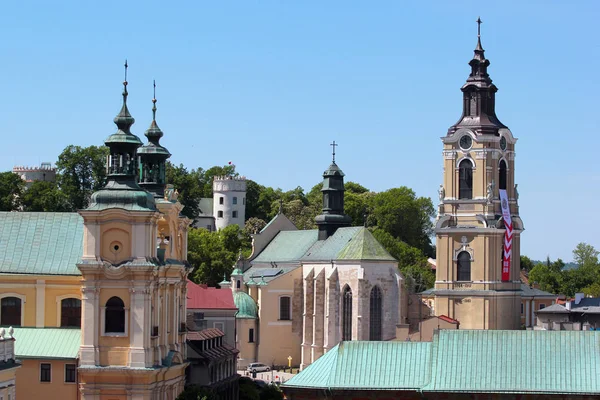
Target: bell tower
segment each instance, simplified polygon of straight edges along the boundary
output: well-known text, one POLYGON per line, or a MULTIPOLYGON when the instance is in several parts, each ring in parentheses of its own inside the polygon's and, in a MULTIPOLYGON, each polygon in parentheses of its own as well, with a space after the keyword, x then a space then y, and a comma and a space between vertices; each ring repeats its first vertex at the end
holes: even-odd
POLYGON ((118 130, 104 141, 110 152, 107 162, 107 184, 92 195, 89 207, 78 211, 84 221, 83 256, 77 265, 82 274, 82 321, 79 372, 79 398, 83 400, 99 400, 104 399, 127 400, 175 399, 183 389, 185 382, 185 330, 186 279, 188 271, 186 258, 187 228, 190 221, 180 216, 181 204, 171 199, 157 197, 158 192, 164 189, 155 181, 147 188, 155 190, 153 194, 138 185, 138 149, 142 143, 130 130, 134 120, 127 107, 127 66, 126 62, 122 109, 115 119, 118 130))
POLYGON ((478 36, 473 58, 469 63, 471 70, 467 81, 461 89, 463 96, 462 116, 457 123, 450 127, 446 136, 442 137, 444 178, 439 188, 439 204, 436 225, 436 253, 437 264, 435 290, 435 313, 459 320, 462 329, 520 329, 520 282, 519 277, 520 235, 523 230, 523 224, 519 216, 518 195, 514 178, 515 168, 515 145, 517 140, 506 126, 500 122, 495 111, 495 97, 497 89, 487 71, 490 63, 485 57, 480 35, 481 22, 478 18, 478 36), (512 239, 505 243, 506 229, 501 206, 501 192, 506 194, 506 203, 512 222, 512 239), (505 244, 511 252, 511 266, 502 275, 505 244))

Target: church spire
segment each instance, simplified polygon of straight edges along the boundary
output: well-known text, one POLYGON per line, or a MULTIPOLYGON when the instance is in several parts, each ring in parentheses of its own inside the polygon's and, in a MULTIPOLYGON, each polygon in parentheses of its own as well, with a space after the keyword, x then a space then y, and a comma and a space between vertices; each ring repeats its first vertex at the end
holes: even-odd
POLYGON ((335 161, 335 147, 339 145, 334 142, 331 145, 333 149, 332 154, 332 162, 328 169, 323 174, 323 184, 322 188, 323 200, 323 205, 322 214, 318 215, 315 220, 319 230, 318 236, 319 240, 324 240, 335 233, 336 230, 340 227, 350 226, 351 222, 351 218, 344 214, 344 174, 335 161))
POLYGON ((147 211, 156 211, 155 202, 151 195, 140 188, 136 182, 137 166, 137 160, 136 151, 142 144, 141 140, 129 130, 135 121, 127 107, 127 100, 128 94, 127 87, 128 83, 127 78, 128 64, 126 59, 125 64, 125 78, 123 84, 123 103, 120 111, 113 121, 117 126, 117 131, 105 140, 105 144, 109 149, 109 156, 107 162, 107 183, 103 188, 92 195, 88 210, 100 210, 108 208, 124 208, 147 211))
POLYGON ((452 135, 456 131, 461 128, 467 128, 473 130, 477 135, 484 134, 489 134, 498 135, 499 129, 506 128, 498 119, 495 112, 495 94, 498 90, 488 73, 488 68, 490 64, 489 60, 485 58, 485 51, 482 46, 481 41, 481 27, 482 21, 480 17, 477 20, 477 43, 475 48, 473 57, 469 62, 471 70, 466 82, 461 89, 463 93, 463 112, 460 120, 448 130, 448 135, 452 135))
POLYGON ((166 161, 171 155, 167 149, 160 144, 160 139, 163 135, 162 131, 158 126, 156 120, 157 103, 156 94, 156 84, 153 80, 153 95, 152 104, 153 102, 152 113, 153 117, 149 128, 146 130, 145 135, 148 139, 147 143, 138 149, 138 155, 140 164, 139 175, 139 185, 150 192, 156 198, 163 198, 165 190, 166 182, 165 174, 166 168, 166 161))

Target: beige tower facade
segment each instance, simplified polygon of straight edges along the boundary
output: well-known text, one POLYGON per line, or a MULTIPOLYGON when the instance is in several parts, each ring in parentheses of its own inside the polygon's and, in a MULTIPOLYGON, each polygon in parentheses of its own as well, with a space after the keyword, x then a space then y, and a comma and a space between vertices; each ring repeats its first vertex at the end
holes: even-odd
POLYGON ((447 135, 442 138, 444 179, 439 189, 439 205, 436 226, 436 240, 437 264, 435 290, 435 314, 448 316, 459 321, 461 329, 520 329, 520 283, 519 276, 520 236, 524 226, 519 216, 517 186, 515 182, 515 151, 516 139, 508 128, 499 121, 495 113, 495 94, 497 90, 487 72, 489 62, 484 55, 479 37, 474 57, 470 62, 471 73, 463 88, 463 114, 458 122, 450 128, 447 135), (500 190, 506 191, 513 227, 511 263, 508 275, 502 276, 506 228, 502 216, 500 190))
MULTIPOLYGON (((109 148, 107 183, 103 188, 93 194, 88 209, 78 211, 83 218, 83 255, 77 266, 81 273, 81 305, 82 313, 80 359, 78 370, 78 383, 81 400, 174 400, 183 390, 185 382, 186 353, 186 281, 188 270, 186 261, 188 219, 180 216, 182 206, 172 191, 164 192, 164 182, 157 178, 165 169, 155 166, 167 157, 149 159, 141 142, 129 129, 134 121, 126 106, 127 91, 125 82, 123 107, 115 120, 119 130, 104 141, 109 148), (137 184, 137 171, 149 176, 144 182, 150 191, 146 191, 137 184)), ((156 155, 161 133, 154 119, 147 135, 156 155)))

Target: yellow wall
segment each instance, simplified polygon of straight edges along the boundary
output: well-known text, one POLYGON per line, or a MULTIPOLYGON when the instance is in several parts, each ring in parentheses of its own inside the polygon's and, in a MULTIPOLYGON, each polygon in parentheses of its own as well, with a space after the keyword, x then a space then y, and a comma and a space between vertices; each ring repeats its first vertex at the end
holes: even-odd
POLYGON ((77 383, 65 383, 65 364, 75 364, 76 360, 49 360, 27 359, 22 361, 22 366, 17 372, 16 386, 17 398, 25 400, 32 399, 36 399, 77 400, 77 383), (46 383, 40 382, 40 363, 47 362, 52 365, 51 378, 51 383, 46 383))
MULTIPOLYGON (((21 368, 17 367, 0 371, 0 382, 7 382, 12 381, 16 382, 15 380, 16 376, 16 372, 21 368)), ((8 399, 8 394, 12 394, 11 398, 15 397, 13 393, 14 387, 4 387, 0 389, 0 397, 6 400, 8 399)))
POLYGON ((259 293, 259 347, 258 362, 264 363, 268 365, 288 365, 288 357, 292 356, 292 365, 299 365, 301 358, 302 330, 302 312, 298 312, 296 305, 303 300, 295 298, 294 293, 295 282, 301 281, 302 275, 302 267, 296 269, 271 281, 265 286, 260 286, 259 293), (279 321, 279 296, 290 296, 292 301, 292 321, 279 321))

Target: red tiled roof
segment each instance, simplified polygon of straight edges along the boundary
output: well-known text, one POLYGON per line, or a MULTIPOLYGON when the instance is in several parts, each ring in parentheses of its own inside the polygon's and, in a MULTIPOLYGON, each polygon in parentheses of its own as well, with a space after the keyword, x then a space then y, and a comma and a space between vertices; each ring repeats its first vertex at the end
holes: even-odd
POLYGON ((231 289, 219 289, 212 287, 207 287, 198 285, 188 280, 187 283, 187 309, 222 309, 233 310, 237 309, 234 302, 231 289))
POLYGON ((224 336, 223 332, 216 328, 210 328, 200 331, 187 331, 187 340, 203 340, 215 338, 219 337, 224 336))
POLYGON ((442 320, 450 323, 459 324, 459 321, 457 320, 444 315, 439 316, 437 317, 442 320))

